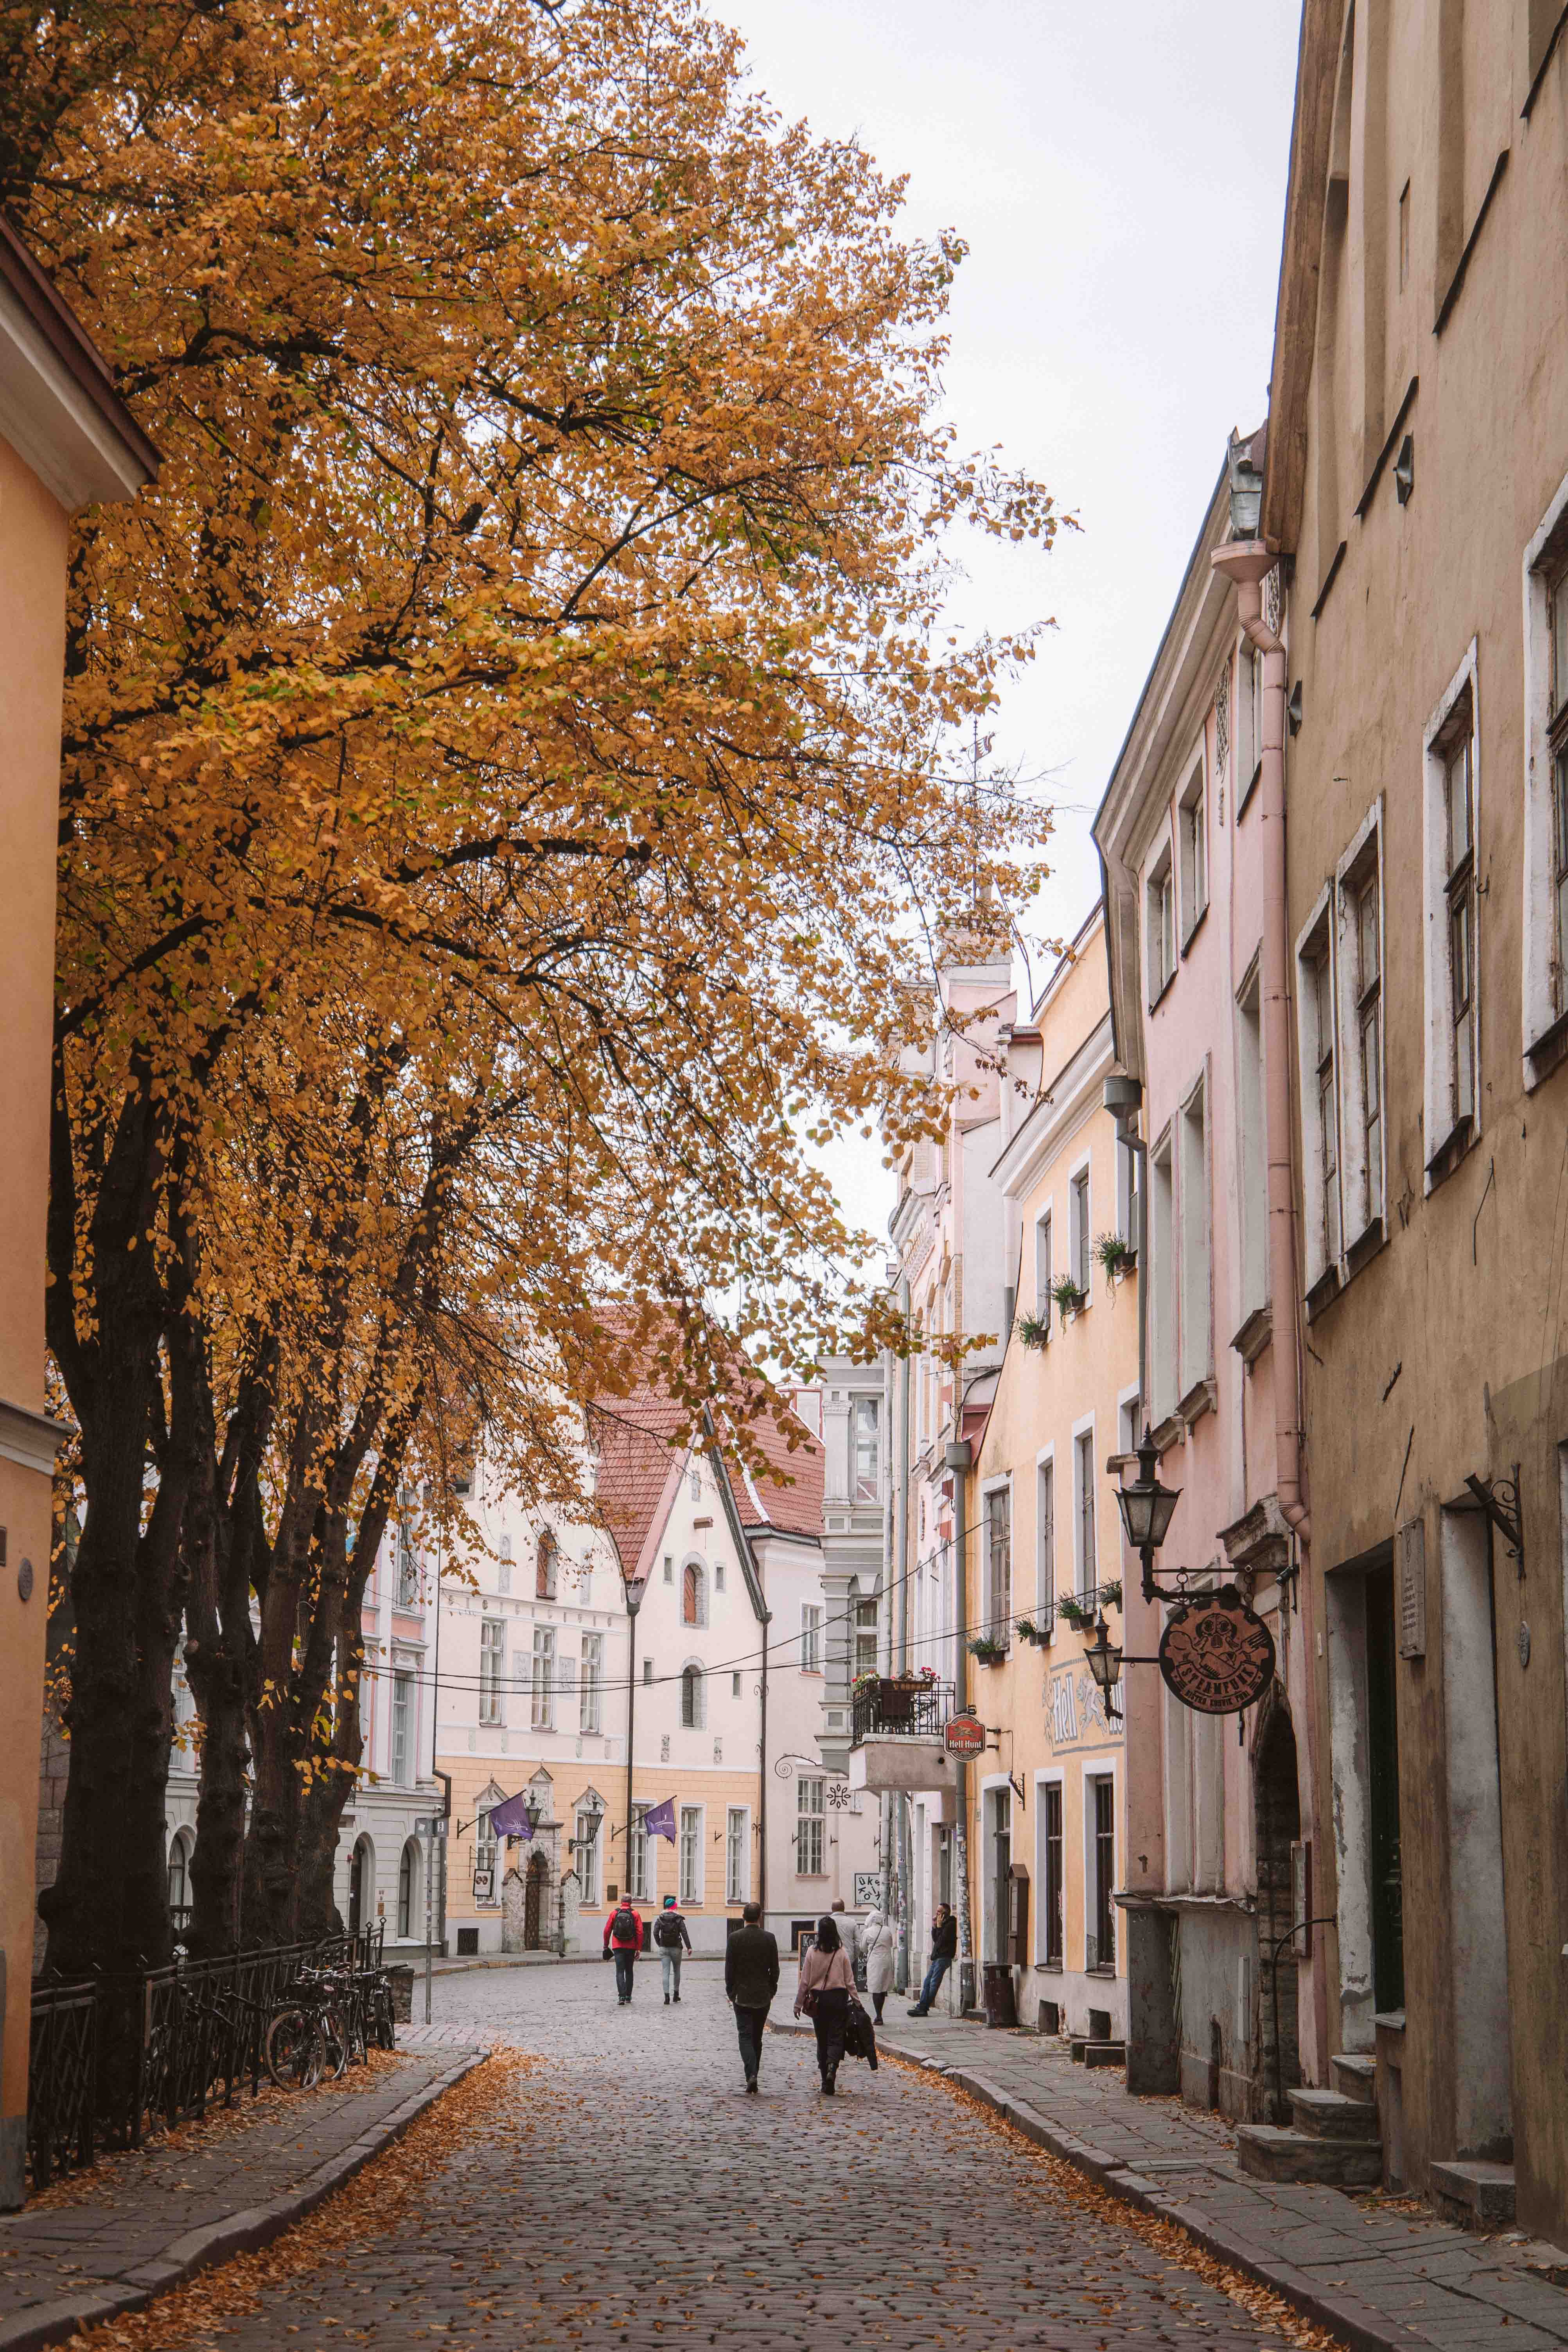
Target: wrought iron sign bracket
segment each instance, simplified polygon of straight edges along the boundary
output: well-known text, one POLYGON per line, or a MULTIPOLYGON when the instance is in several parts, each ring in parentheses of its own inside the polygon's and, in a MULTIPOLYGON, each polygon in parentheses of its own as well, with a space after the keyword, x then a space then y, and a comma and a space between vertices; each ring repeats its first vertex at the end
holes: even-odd
POLYGON ((1521 1580, 1525 1573, 1525 1564, 1520 1495, 1520 1465, 1515 1464, 1511 1479, 1485 1480, 1472 1474, 1465 1480, 1478 1507, 1502 1536, 1521 1580))

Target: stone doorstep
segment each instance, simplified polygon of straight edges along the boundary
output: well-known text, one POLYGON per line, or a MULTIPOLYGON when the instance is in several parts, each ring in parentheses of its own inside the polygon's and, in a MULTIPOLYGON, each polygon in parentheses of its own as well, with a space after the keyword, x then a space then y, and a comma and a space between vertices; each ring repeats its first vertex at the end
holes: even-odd
POLYGON ((1382 2148, 1376 2139, 1369 2143, 1321 2137, 1310 2132, 1264 2125, 1242 2125, 1237 2130, 1237 2155, 1242 2172, 1254 2179, 1284 2183, 1312 2183, 1332 2188, 1380 2186, 1382 2179, 1382 2148))
POLYGON ((159 2294, 202 2270, 270 2242, 355 2175, 372 2157, 395 2142, 419 2116, 485 2059, 489 2051, 475 2048, 401 2103, 369 2134, 318 2168, 300 2186, 261 2207, 245 2210, 182 2234, 122 2274, 121 2282, 25 2308, 0 2321, 0 2352, 30 2352, 70 2336, 80 2329, 146 2306, 159 2294))
POLYGON ((1508 2227, 1515 2219, 1515 2174, 1513 2165, 1480 2160, 1456 2160, 1429 2166, 1430 2187, 1444 2218, 1471 2231, 1508 2227))
POLYGON ((1328 2140, 1381 2146, 1377 2110, 1361 2099, 1321 2089, 1300 2087, 1290 2089, 1288 2097, 1295 2127, 1308 2136, 1328 2140))
POLYGON ((1125 2064, 1125 2045, 1123 2042, 1111 2040, 1092 2040, 1086 2037, 1074 2037, 1068 2045, 1072 2062, 1090 2067, 1125 2064))
POLYGON ((1334 2055, 1330 2062, 1334 2088, 1343 2096, 1360 2100, 1370 2105, 1375 2105, 1376 2060, 1370 2054, 1348 2053, 1334 2055))

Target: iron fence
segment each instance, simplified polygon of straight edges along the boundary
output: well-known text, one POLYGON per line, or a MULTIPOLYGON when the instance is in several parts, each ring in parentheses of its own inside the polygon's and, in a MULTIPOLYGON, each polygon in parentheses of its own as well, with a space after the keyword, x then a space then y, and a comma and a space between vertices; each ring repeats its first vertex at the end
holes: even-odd
POLYGON ((954 1707, 952 1685, 922 1681, 903 1682, 884 1676, 872 1684, 855 1689, 852 1695, 852 1745, 859 1745, 869 1736, 891 1735, 940 1741, 954 1707))
POLYGON ((36 2190, 63 2170, 89 2164, 100 2146, 141 2146, 146 2137, 218 2104, 229 2105, 247 2080, 252 2097, 260 2087, 268 2028, 300 1969, 332 1969, 351 1978, 363 2001, 381 1976, 384 1929, 253 1949, 198 1961, 178 1957, 165 1967, 72 1982, 41 1979, 33 1985, 27 2130, 29 2172, 36 2190))

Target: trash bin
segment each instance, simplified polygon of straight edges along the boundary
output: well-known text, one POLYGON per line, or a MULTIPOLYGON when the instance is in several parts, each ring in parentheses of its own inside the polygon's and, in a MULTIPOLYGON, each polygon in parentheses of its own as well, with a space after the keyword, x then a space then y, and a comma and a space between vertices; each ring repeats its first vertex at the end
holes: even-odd
POLYGON ((993 2028, 1014 2027, 1016 2023, 1016 1996, 1011 1968, 1002 1963, 986 1963, 983 1970, 983 2006, 986 2025, 993 2028))
POLYGON ((409 1964, 392 1964, 385 1970, 390 1985, 394 2021, 399 2023, 411 2023, 415 1979, 415 1970, 409 1964))

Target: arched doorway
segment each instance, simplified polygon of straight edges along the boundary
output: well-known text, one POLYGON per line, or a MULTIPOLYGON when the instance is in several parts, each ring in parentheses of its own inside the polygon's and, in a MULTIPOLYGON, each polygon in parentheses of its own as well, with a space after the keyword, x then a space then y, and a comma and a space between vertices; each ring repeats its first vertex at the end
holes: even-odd
POLYGON ((420 1854, 417 1841, 410 1837, 405 1843, 400 1858, 396 1913, 398 1937, 404 1940, 411 1939, 416 1933, 420 1854))
POLYGON ((349 1933, 358 1935, 368 1930, 374 1907, 374 1851, 369 1836, 362 1836, 355 1843, 351 1861, 349 1894, 349 1933))
POLYGON ((543 1948, 545 1937, 545 1900, 548 1866, 544 1853, 536 1851, 530 1857, 525 1876, 524 1950, 537 1950, 543 1948))
POLYGON ((1286 2122, 1288 2115, 1275 2111, 1276 2083, 1281 2105, 1300 2077, 1298 2019, 1299 1969, 1287 1937, 1293 1925, 1291 1850, 1300 1830, 1296 1740, 1288 1706, 1277 1685, 1258 1739, 1254 1759, 1260 2025, 1258 2111, 1286 2122), (1279 1955, 1277 1968, 1270 1963, 1277 1947, 1279 1955))

